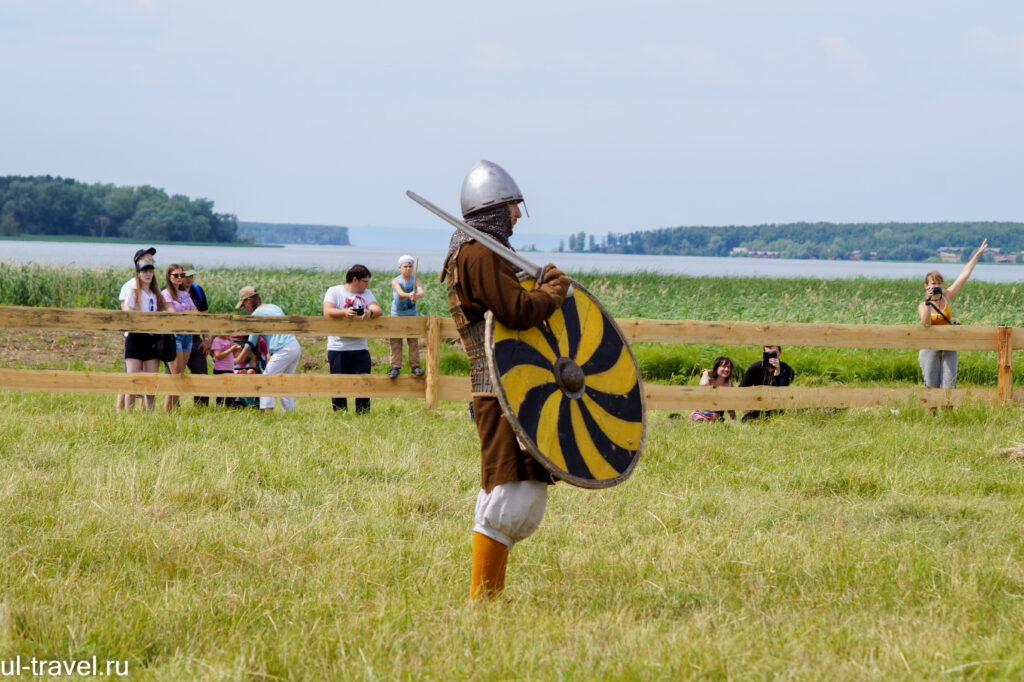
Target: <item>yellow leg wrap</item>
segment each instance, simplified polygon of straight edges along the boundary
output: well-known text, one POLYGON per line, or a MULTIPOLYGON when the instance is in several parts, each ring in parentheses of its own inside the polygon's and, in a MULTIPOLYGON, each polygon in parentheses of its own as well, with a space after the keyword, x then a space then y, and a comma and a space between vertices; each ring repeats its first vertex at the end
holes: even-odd
POLYGON ((499 592, 503 591, 505 588, 505 580, 507 564, 508 552, 506 549, 505 559, 502 562, 500 571, 497 582, 496 591, 499 592))
POLYGON ((504 580, 508 554, 508 548, 502 543, 480 533, 474 533, 473 544, 473 560, 471 578, 471 591, 470 598, 474 600, 492 596, 504 589, 504 580))

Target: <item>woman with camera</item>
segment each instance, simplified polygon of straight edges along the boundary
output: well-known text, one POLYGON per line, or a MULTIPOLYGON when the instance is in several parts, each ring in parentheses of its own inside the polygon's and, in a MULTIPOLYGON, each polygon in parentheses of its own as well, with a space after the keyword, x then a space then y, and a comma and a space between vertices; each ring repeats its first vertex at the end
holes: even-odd
MULTIPOLYGON (((943 292, 942 286, 944 279, 938 271, 927 272, 925 284, 926 297, 918 306, 918 313, 923 326, 956 324, 952 321, 951 303, 969 278, 982 254, 987 248, 987 239, 985 239, 951 286, 943 292)), ((956 351, 922 349, 919 353, 919 362, 922 372, 926 387, 950 389, 956 387, 957 364, 958 360, 956 351)))

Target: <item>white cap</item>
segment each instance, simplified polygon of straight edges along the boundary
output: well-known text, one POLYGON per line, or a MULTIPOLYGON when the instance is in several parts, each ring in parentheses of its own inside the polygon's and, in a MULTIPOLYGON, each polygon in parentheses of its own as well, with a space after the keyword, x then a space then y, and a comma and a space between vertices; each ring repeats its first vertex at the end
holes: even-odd
POLYGON ((398 266, 400 267, 406 263, 414 263, 414 258, 409 255, 402 255, 398 260, 398 266))

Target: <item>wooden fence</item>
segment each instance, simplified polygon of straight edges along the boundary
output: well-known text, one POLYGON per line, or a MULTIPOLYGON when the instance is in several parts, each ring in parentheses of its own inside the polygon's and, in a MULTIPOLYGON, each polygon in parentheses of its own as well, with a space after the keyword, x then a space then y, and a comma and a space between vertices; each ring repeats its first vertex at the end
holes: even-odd
MULTIPOLYGON (((287 333, 299 335, 424 338, 426 364, 424 377, 401 376, 393 381, 382 375, 187 375, 0 369, 0 389, 33 391, 178 395, 411 398, 424 399, 428 410, 435 409, 439 400, 468 401, 471 396, 469 377, 440 375, 439 364, 442 340, 459 337, 450 317, 384 317, 367 321, 317 317, 289 316, 274 318, 239 315, 193 315, 96 310, 0 306, 0 328, 104 332, 134 331, 160 333, 287 333)), ((995 351, 998 377, 996 389, 863 388, 829 387, 755 387, 723 390, 710 387, 671 386, 643 383, 649 409, 689 410, 694 408, 724 410, 830 407, 879 407, 912 401, 928 406, 954 405, 976 398, 995 404, 1009 402, 1024 403, 1024 389, 1014 390, 1012 382, 1012 350, 1024 347, 1024 328, 1000 327, 893 325, 860 325, 671 320, 629 318, 617 320, 629 342, 796 346, 995 351)))

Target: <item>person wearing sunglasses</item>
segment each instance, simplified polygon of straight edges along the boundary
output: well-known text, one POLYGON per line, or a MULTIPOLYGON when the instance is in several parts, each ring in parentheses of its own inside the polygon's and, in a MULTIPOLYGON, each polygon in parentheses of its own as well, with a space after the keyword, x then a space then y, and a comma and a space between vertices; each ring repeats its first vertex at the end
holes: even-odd
MULTIPOLYGON (((123 285, 119 295, 121 309, 126 311, 149 312, 166 311, 173 308, 163 300, 156 281, 154 259, 156 248, 140 249, 135 253, 134 260, 135 276, 123 285)), ((125 370, 129 373, 145 372, 156 373, 159 368, 159 362, 152 334, 129 332, 125 334, 124 351, 125 370)), ((118 397, 118 409, 133 410, 136 396, 131 394, 118 397)), ((155 395, 145 395, 142 400, 146 409, 152 410, 155 402, 155 395)))
MULTIPOLYGON (((166 271, 166 286, 161 292, 164 301, 172 307, 175 312, 186 313, 196 313, 197 309, 187 289, 182 287, 184 272, 180 264, 170 264, 166 271)), ((183 374, 192 348, 193 335, 189 333, 175 334, 176 358, 166 364, 171 374, 183 374)), ((165 399, 165 411, 170 412, 179 404, 179 398, 175 395, 167 395, 165 399)))

